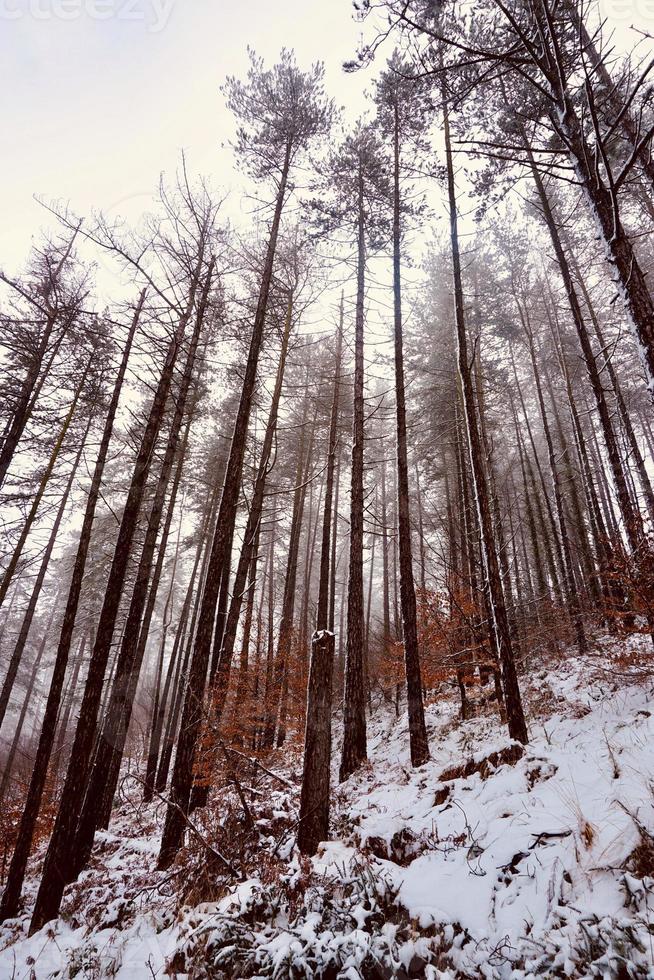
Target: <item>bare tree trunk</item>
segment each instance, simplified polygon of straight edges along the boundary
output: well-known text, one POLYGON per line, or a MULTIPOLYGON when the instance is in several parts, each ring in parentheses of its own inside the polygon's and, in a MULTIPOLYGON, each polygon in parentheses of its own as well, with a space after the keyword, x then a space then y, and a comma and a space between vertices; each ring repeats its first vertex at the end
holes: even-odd
POLYGON ((2 726, 30 630, 46 575, 67 505, 72 487, 86 443, 92 420, 90 415, 79 445, 57 512, 30 596, 17 639, 10 659, 7 673, 0 694, 0 726, 2 726))
MULTIPOLYGON (((176 692, 181 660, 181 652, 184 647, 197 574, 205 544, 205 533, 211 526, 218 500, 218 485, 215 486, 212 497, 207 503, 201 524, 192 570, 181 612, 163 690, 154 715, 148 752, 143 801, 150 802, 153 796, 156 780, 166 710, 171 688, 176 692)), ((176 700, 176 693, 172 697, 176 700)), ((162 791, 157 784, 158 791, 162 791)))
POLYGON ((5 762, 3 774, 0 783, 0 805, 4 799, 9 785, 27 711, 30 705, 37 675, 42 661, 45 648, 54 619, 58 609, 58 596, 56 596, 33 664, 18 720, 15 726, 11 747, 5 762))
MULTIPOLYGON (((90 855, 96 829, 103 823, 108 822, 133 707, 136 690, 146 646, 150 621, 144 619, 157 539, 164 510, 166 495, 177 453, 193 379, 200 337, 208 305, 215 261, 211 258, 195 316, 195 321, 178 389, 175 394, 173 415, 148 519, 145 536, 114 674, 109 702, 91 766, 75 839, 76 871, 81 870, 90 855)), ((168 518, 162 535, 160 575, 184 462, 184 455, 191 419, 189 418, 172 489, 168 518)), ((151 616, 158 586, 157 578, 150 592, 152 603, 149 611, 151 616)), ((191 288, 195 299, 195 284, 191 288)))
POLYGON ((220 497, 220 486, 217 481, 212 494, 207 520, 200 531, 200 540, 205 547, 195 597, 185 652, 181 660, 174 687, 173 703, 167 720, 154 788, 156 792, 162 793, 167 785, 170 765, 184 697, 184 683, 193 648, 197 619, 201 603, 210 555, 210 544, 212 539, 220 497))
MULTIPOLYGON (((611 582, 606 579, 606 572, 611 562, 611 553, 609 545, 609 536, 603 519, 595 485, 595 480, 587 449, 585 436, 577 408, 567 361, 561 343, 558 321, 555 315, 550 324, 555 348, 566 386, 566 390, 577 450, 581 466, 589 516, 595 542, 595 548, 600 568, 596 575, 597 583, 605 604, 609 609, 615 598, 614 589, 611 582)), ((611 622, 609 617, 609 627, 611 622)))
POLYGON ((87 501, 75 559, 43 721, 40 738, 24 811, 0 908, 0 915, 3 919, 16 915, 27 862, 46 781, 48 768, 56 733, 56 725, 75 622, 77 614, 95 514, 114 423, 131 349, 145 299, 145 290, 140 295, 128 333, 107 414, 87 501))
MULTIPOLYGON (((530 485, 527 478, 524 455, 524 449, 519 430, 517 417, 511 396, 510 400, 522 477, 525 507, 528 525, 530 533, 532 554, 538 593, 538 601, 549 600, 550 596, 549 589, 546 579, 544 565, 532 502, 530 485)), ((551 575, 555 578, 556 570, 551 552, 548 556, 548 563, 551 575)))
POLYGON ((599 495, 605 524, 609 533, 613 549, 617 549, 620 554, 624 553, 624 541, 619 527, 618 520, 613 504, 612 493, 609 485, 610 481, 605 468, 605 462, 600 449, 597 433, 591 417, 591 408, 585 399, 585 412, 587 419, 587 433, 590 437, 589 443, 594 466, 594 471, 597 477, 599 495))
POLYGON ((75 390, 73 398, 52 450, 27 516, 9 562, 0 581, 0 607, 5 599, 27 538, 36 518, 38 509, 61 451, 65 439, 68 432, 87 378, 91 363, 90 359, 75 390))
POLYGON ((220 659, 229 601, 232 566, 233 543, 235 526, 234 525, 228 539, 226 547, 226 558, 221 577, 220 587, 212 641, 212 652, 208 676, 208 691, 213 692, 220 659))
MULTIPOLYGON (((331 563, 330 580, 329 605, 328 628, 331 632, 335 632, 335 616, 337 560, 338 521, 339 517, 338 512, 339 500, 341 460, 339 451, 338 458, 336 464, 334 495, 333 522, 331 538, 331 563)), ((339 327, 342 335, 342 323, 339 327)))
POLYGON ((172 706, 168 716, 154 788, 156 792, 163 793, 167 782, 184 699, 184 683, 193 651, 197 620, 200 610, 211 550, 211 545, 220 499, 220 484, 217 480, 212 494, 208 520, 203 521, 199 536, 204 546, 204 550, 190 624, 183 658, 181 658, 175 682, 172 706))
POLYGON ((494 631, 499 652, 509 731, 511 737, 526 744, 528 737, 518 683, 509 624, 505 605, 494 537, 483 463, 483 455, 475 408, 475 400, 468 353, 458 235, 455 186, 446 91, 443 83, 443 109, 453 267, 458 369, 461 380, 469 450, 482 545, 482 550, 494 631))
POLYGON ((301 853, 309 855, 315 854, 320 842, 328 837, 329 825, 332 691, 335 636, 330 626, 329 609, 330 551, 332 563, 335 554, 331 546, 332 524, 332 506, 337 447, 343 324, 343 295, 341 302, 335 361, 335 378, 330 421, 327 467, 323 513, 319 584, 316 626, 312 641, 306 715, 303 773, 297 842, 301 853))
POLYGON ((162 740, 165 719, 171 687, 174 691, 179 678, 181 654, 187 635, 190 602, 192 598, 195 581, 196 568, 194 567, 183 605, 166 673, 162 692, 157 687, 157 696, 153 711, 153 716, 148 747, 145 782, 143 798, 145 804, 152 800, 162 740))
MULTIPOLYGON (((618 378, 610 356, 605 353, 603 362, 610 380, 616 401, 621 423, 625 433, 631 454, 634 460, 642 487, 650 520, 654 522, 654 491, 645 464, 618 378)), ((583 296, 587 310, 602 353, 607 351, 607 346, 600 323, 590 296, 575 260, 572 257, 571 264, 574 275, 583 296)))
POLYGON ((388 508, 387 504, 388 498, 386 479, 386 459, 383 457, 381 471, 381 499, 382 521, 382 636, 383 650, 385 657, 389 653, 391 641, 390 610, 390 582, 388 550, 389 546, 388 537, 388 508))
POLYGON ((252 548, 247 588, 247 599, 241 643, 241 651, 236 692, 234 703, 234 721, 237 732, 235 740, 238 744, 243 744, 243 734, 250 729, 252 719, 252 709, 254 693, 250 673, 249 655, 254 613, 254 606, 261 526, 261 520, 259 520, 252 548))
MULTIPOLYGON (((164 606, 162 617, 162 626, 154 688, 152 715, 150 727, 150 737, 148 741, 148 752, 147 759, 149 763, 152 756, 156 737, 155 732, 157 728, 160 735, 163 714, 164 700, 167 690, 165 684, 162 692, 165 659, 168 634, 172 618, 175 580, 179 554, 179 547, 182 522, 180 518, 178 529, 176 547, 168 592, 164 606)), ((115 792, 115 787, 112 791, 112 797, 115 792)), ((167 679, 171 672, 167 672, 167 679)))
POLYGON ((569 303, 573 321, 583 354, 587 372, 595 400, 609 460, 616 488, 616 492, 628 539, 633 551, 638 551, 643 542, 644 530, 640 513, 633 505, 612 424, 604 389, 586 327, 568 263, 559 234, 557 225, 547 193, 530 149, 525 140, 534 182, 537 189, 544 219, 548 229, 569 303))
MULTIPOLYGON (((4 432, 0 454, 0 488, 2 486, 20 439, 30 419, 44 382, 48 375, 58 348, 70 325, 67 317, 59 338, 53 349, 49 362, 43 371, 43 360, 46 355, 52 334, 58 318, 57 310, 50 309, 46 316, 45 327, 35 355, 30 364, 23 382, 17 402, 12 413, 11 421, 4 432)), ((51 276, 49 292, 55 287, 69 257, 81 225, 80 221, 51 276)))
MULTIPOLYGON (((622 224, 619 208, 619 184, 614 180, 607 154, 607 149, 602 137, 590 143, 580 121, 579 110, 570 93, 562 53, 551 27, 545 6, 536 4, 530 10, 535 25, 544 43, 541 67, 547 80, 551 101, 547 111, 553 128, 562 141, 574 170, 577 181, 588 204, 605 247, 607 259, 614 272, 614 277, 633 328, 646 379, 650 399, 654 399, 654 307, 645 276, 631 241, 622 224)), ((595 111, 592 88, 588 86, 586 91, 588 107, 592 115, 595 111)))
POLYGON ((420 476, 417 461, 414 465, 414 471, 418 520, 419 551, 420 555, 420 588, 424 596, 426 590, 426 561, 425 538, 422 501, 422 495, 420 485, 420 476))
MULTIPOLYGON (((449 480, 445 469, 445 486, 449 557, 449 565, 447 573, 447 584, 449 596, 449 611, 451 617, 456 607, 457 601, 455 597, 460 588, 459 576, 460 576, 458 548, 454 517, 454 509, 452 503, 449 480)), ((456 677, 461 703, 461 720, 465 721, 470 716, 463 670, 457 665, 456 677)), ((488 675, 484 672, 480 671, 484 684, 488 675)))
MULTIPOLYGON (((259 599, 256 616, 256 631, 255 658, 252 687, 252 703, 253 707, 252 718, 252 724, 250 730, 250 745, 253 751, 257 750, 259 735, 265 721, 265 717, 260 707, 263 684, 261 677, 262 673, 262 666, 263 606, 265 601, 268 566, 268 555, 266 555, 263 562, 263 572, 259 599)), ((263 692, 265 698, 265 688, 263 692)))
POLYGON ((232 538, 238 504, 249 421, 261 349, 278 235, 290 166, 291 148, 289 143, 286 151, 268 244, 239 405, 232 439, 217 522, 209 560, 208 572, 198 619, 198 627, 184 695, 181 723, 171 787, 171 801, 167 809, 158 864, 159 869, 165 869, 171 864, 183 840, 186 816, 190 801, 196 745, 202 722, 205 684, 220 580, 228 561, 228 547, 232 538))
POLYGON ((75 865, 74 844, 78 816, 83 800, 92 754, 106 670, 132 544, 155 446, 161 426, 179 349, 194 303, 197 280, 194 280, 186 311, 182 316, 170 341, 139 448, 119 530, 91 657, 80 714, 61 800, 45 862, 30 929, 33 933, 57 914, 65 885, 71 880, 75 865))
POLYGON ((358 188, 357 283, 355 326, 355 359, 353 405, 353 428, 351 482, 349 576, 348 584, 347 635, 343 721, 343 743, 339 779, 343 782, 367 759, 365 675, 364 660, 363 550, 363 487, 364 465, 364 331, 365 263, 364 179, 361 159, 359 161, 358 188))
MULTIPOLYGON (((268 750, 272 747, 277 706, 277 701, 273 697, 273 690, 275 665, 274 656, 274 618, 275 596, 275 567, 274 558, 276 531, 276 500, 274 500, 270 541, 269 541, 267 596, 264 596, 266 582, 263 583, 262 596, 262 607, 265 597, 267 601, 267 637, 264 700, 264 711, 260 728, 257 739, 257 747, 268 750)), ((280 690, 283 677, 284 665, 282 665, 279 682, 280 690)))
MULTIPOLYGON (((307 488, 312 466, 317 406, 312 420, 308 446, 305 457, 305 437, 306 411, 308 404, 308 388, 305 394, 305 404, 296 471, 296 486, 294 495, 285 579, 276 656, 268 659, 266 682, 266 721, 262 739, 262 748, 269 749, 274 745, 276 722, 291 649, 299 550, 307 488)), ((269 628, 273 611, 269 608, 269 628)), ((272 579, 272 565, 270 572, 272 579)))
MULTIPOLYGON (((303 598, 301 611, 298 650, 298 669, 303 689, 308 681, 308 657, 307 652, 309 645, 309 615, 314 562, 324 483, 321 483, 315 510, 315 520, 313 514, 313 483, 310 488, 310 502, 307 523, 307 533, 303 598)), ((286 680, 280 706, 280 717, 278 729, 277 742, 278 748, 282 745, 286 736, 286 720, 288 696, 288 684, 286 680)), ((287 669, 285 678, 289 678, 287 669)), ((300 722, 304 725, 304 718, 300 722)))
POLYGON ((545 405, 537 362, 533 337, 527 312, 516 298, 527 343, 548 455, 549 466, 553 489, 556 513, 561 545, 567 597, 569 604, 579 653, 585 653, 588 648, 582 618, 579 598, 572 560, 568 530, 555 452, 545 405))
POLYGON ((78 647, 77 653, 74 659, 72 672, 67 685, 65 694, 61 702, 57 723, 58 733, 54 750, 54 760, 52 764, 53 774, 53 782, 57 782, 59 772, 64 762, 64 749, 80 673, 83 664, 83 660, 87 642, 93 642, 90 631, 84 631, 78 647))
MULTIPOLYGON (((365 654, 366 676, 366 691, 369 710, 371 709, 370 670, 370 664, 371 648, 370 641, 371 627, 372 599, 375 565, 376 537, 376 531, 369 536, 372 538, 370 549, 370 556, 369 560, 366 605, 365 628, 365 654)), ((375 491, 374 512, 376 515, 378 508, 378 495, 375 491)))
POLYGON ((576 559, 580 570, 580 581, 582 585, 582 597, 585 588, 589 590, 596 605, 601 603, 601 595, 597 581, 597 569, 588 538, 588 528, 578 492, 577 483, 570 456, 568 440, 557 405, 557 400, 553 390, 549 373, 545 369, 544 374, 545 383, 549 396, 551 409, 558 438, 559 450, 558 456, 561 462, 561 474, 566 487, 565 500, 569 509, 569 522, 572 529, 572 538, 575 544, 576 559))
MULTIPOLYGON (((251 502, 229 608, 216 675, 213 682, 212 699, 210 710, 210 725, 217 729, 221 722, 229 687, 233 654, 248 572, 251 566, 253 554, 258 543, 259 530, 262 516, 266 483, 275 460, 271 462, 276 432, 290 337, 293 311, 293 292, 289 296, 273 393, 251 502)), ((198 796, 195 805, 203 805, 207 798, 209 786, 206 782, 198 796)), ((211 759, 207 766, 209 772, 214 771, 211 759)))
POLYGON ((400 581, 400 596, 404 650, 411 763, 418 767, 428 760, 429 752, 422 696, 422 684, 418 643, 416 601, 413 568, 407 444, 402 311, 401 263, 399 112, 396 95, 394 113, 393 236, 394 348, 396 413, 397 514, 398 518, 400 581))
POLYGON ((482 376, 480 336, 477 336, 477 350, 473 365, 477 412, 482 446, 486 463, 486 476, 490 499, 490 506, 497 546, 498 559, 514 651, 514 657, 519 661, 521 657, 520 641, 515 618, 515 605, 508 558, 507 546, 498 497, 492 446, 486 430, 486 416, 482 376))
MULTIPOLYGON (((96 809, 96 827, 109 828, 112 805, 117 789, 125 743, 129 728, 135 698, 163 568, 170 531, 186 456, 190 426, 193 420, 193 410, 191 408, 178 454, 178 460, 159 546, 156 564, 149 587, 145 609, 138 631, 138 638, 133 665, 123 678, 124 692, 122 705, 120 699, 115 707, 122 710, 122 716, 113 715, 110 701, 109 713, 104 722, 103 731, 110 731, 114 738, 112 742, 113 751, 107 765, 104 785, 96 791, 91 786, 87 791, 91 796, 91 800, 100 799, 96 809)), ((78 832, 78 845, 80 856, 85 848, 89 854, 92 840, 89 828, 86 842, 82 838, 83 829, 82 825, 83 809, 78 832)), ((94 765, 102 759, 96 746, 94 765)), ((177 562, 176 550, 171 581, 171 589, 177 562)), ((178 402, 183 399, 180 392, 178 402)), ((164 625, 164 638, 167 629, 164 625)), ((164 475, 167 484, 168 475, 164 475)), ((164 624, 166 614, 164 609, 164 624)))
MULTIPOLYGON (((557 574, 556 579, 557 584, 565 575, 565 566, 557 522, 552 507, 547 482, 545 478, 524 398, 521 385, 519 381, 512 346, 510 346, 509 351, 516 390, 518 395, 533 457, 533 461, 538 477, 538 482, 530 459, 525 449, 525 455, 541 517, 544 539, 551 542, 553 553, 556 559, 557 574)), ((563 602, 563 590, 559 588, 558 595, 563 602)))
MULTIPOLYGON (((454 534, 451 542, 450 553, 450 564, 456 572, 455 580, 458 592, 464 589, 467 594, 471 611, 470 620, 470 628, 465 630, 461 645, 464 649, 467 645, 472 650, 482 650, 481 629, 481 617, 479 613, 479 592, 476 568, 475 541, 477 537, 470 500, 468 475, 462 442, 459 410, 460 391, 456 391, 454 410, 454 445, 456 465, 460 535, 458 546, 454 534)), ((465 676, 459 651, 456 657, 456 675, 461 703, 461 720, 468 720, 470 713, 465 682, 465 676)), ((493 651, 492 656, 497 657, 497 645, 493 639, 491 622, 488 623, 489 641, 493 651)), ((479 676, 485 680, 488 673, 482 668, 479 676)), ((450 594, 451 613, 454 606, 454 595, 450 594)), ((446 484, 446 505, 449 494, 449 480, 446 484)), ((450 501, 450 512, 453 517, 453 508, 450 501)), ((457 594, 456 603, 460 601, 457 594)))

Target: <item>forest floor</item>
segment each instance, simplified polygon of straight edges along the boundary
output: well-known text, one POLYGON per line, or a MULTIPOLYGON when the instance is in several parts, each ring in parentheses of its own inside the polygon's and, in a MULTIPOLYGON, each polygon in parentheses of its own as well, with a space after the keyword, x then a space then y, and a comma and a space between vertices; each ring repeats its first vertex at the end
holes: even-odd
POLYGON ((649 638, 598 641, 589 657, 552 658, 522 680, 530 727, 530 742, 525 750, 508 740, 491 705, 463 724, 458 720, 458 701, 451 688, 427 707, 432 760, 418 770, 410 769, 405 719, 380 705, 369 722, 370 764, 334 792, 332 840, 309 862, 293 849, 301 767, 300 751, 280 751, 264 762, 270 773, 243 760, 208 805, 192 815, 197 831, 170 872, 155 870, 163 805, 140 806, 137 784, 126 779, 110 831, 99 835, 90 867, 66 893, 61 917, 28 939, 27 928, 42 851, 35 856, 23 917, 0 927, 0 978, 51 978, 246 977, 403 978, 654 977, 654 706, 649 638))

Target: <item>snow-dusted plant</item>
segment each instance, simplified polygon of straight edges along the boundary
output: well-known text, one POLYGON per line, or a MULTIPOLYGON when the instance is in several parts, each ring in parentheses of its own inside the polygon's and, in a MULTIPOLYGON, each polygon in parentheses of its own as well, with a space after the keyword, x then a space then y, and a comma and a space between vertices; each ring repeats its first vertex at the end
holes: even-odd
MULTIPOLYGON (((435 965, 442 953, 442 934, 434 929, 418 930, 404 909, 397 904, 395 890, 377 863, 358 858, 342 869, 340 876, 328 879, 313 876, 305 888, 302 904, 298 907, 285 890, 284 882, 265 884, 257 882, 245 897, 240 899, 218 918, 197 929, 193 927, 178 948, 170 967, 188 973, 191 979, 266 978, 273 980, 299 980, 304 977, 328 980, 372 980, 394 977, 437 977, 435 965)), ((286 887, 294 885, 293 876, 288 876, 286 887)))

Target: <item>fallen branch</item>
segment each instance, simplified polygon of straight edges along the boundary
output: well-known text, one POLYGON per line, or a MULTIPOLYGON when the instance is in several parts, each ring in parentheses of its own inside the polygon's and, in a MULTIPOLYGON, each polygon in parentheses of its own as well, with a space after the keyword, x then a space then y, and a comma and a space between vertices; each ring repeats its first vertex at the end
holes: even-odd
POLYGON ((242 806, 247 826, 250 830, 256 825, 244 795, 243 789, 240 782, 237 777, 229 757, 227 753, 227 749, 223 741, 218 740, 225 758, 229 777, 236 789, 242 806))
POLYGON ((552 832, 545 831, 530 835, 536 839, 529 845, 529 850, 533 849, 545 840, 554 839, 561 839, 570 836, 572 832, 571 830, 552 832))
POLYGON ((255 759, 237 750, 230 746, 226 746, 227 751, 233 753, 241 758, 246 760, 263 771, 264 772, 271 777, 279 781, 283 785, 291 789, 297 788, 290 781, 268 769, 255 759))
MULTIPOLYGON (((203 846, 227 868, 232 875, 240 881, 244 880, 243 874, 236 869, 228 860, 225 856, 218 851, 204 836, 193 822, 189 818, 184 811, 178 804, 171 800, 155 789, 152 791, 162 802, 176 810, 182 817, 185 823, 194 836, 198 839, 203 846)), ((133 779, 140 783, 142 786, 146 786, 146 781, 136 774, 125 774, 123 782, 129 779, 133 779)))

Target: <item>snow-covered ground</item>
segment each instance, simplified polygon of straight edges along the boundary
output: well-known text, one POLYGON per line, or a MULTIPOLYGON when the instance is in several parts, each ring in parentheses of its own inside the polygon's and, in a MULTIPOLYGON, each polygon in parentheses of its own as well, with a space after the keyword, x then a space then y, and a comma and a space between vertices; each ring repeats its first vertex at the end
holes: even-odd
MULTIPOLYGON (((380 710, 369 723, 370 765, 334 791, 333 836, 310 865, 293 853, 292 834, 272 834, 271 821, 290 828, 297 796, 275 785, 272 811, 258 826, 266 870, 233 885, 214 901, 179 909, 178 893, 186 868, 176 867, 172 875, 155 872, 160 813, 125 804, 110 831, 98 840, 91 869, 67 893, 63 917, 27 939, 27 916, 0 931, 0 978, 204 976, 320 977, 318 964, 331 964, 330 977, 537 977, 654 977, 654 781, 654 716, 651 704, 652 679, 645 674, 638 682, 624 676, 623 650, 605 640, 589 660, 573 658, 545 665, 523 683, 529 713, 530 742, 523 754, 511 745, 492 709, 461 725, 453 695, 435 701, 427 710, 432 760, 417 771, 410 768, 405 721, 380 710), (491 753, 509 749, 506 764, 483 764, 491 753), (468 775, 451 776, 446 770, 467 765, 468 775)), ((650 654, 643 640, 630 642, 645 664, 650 654)))

